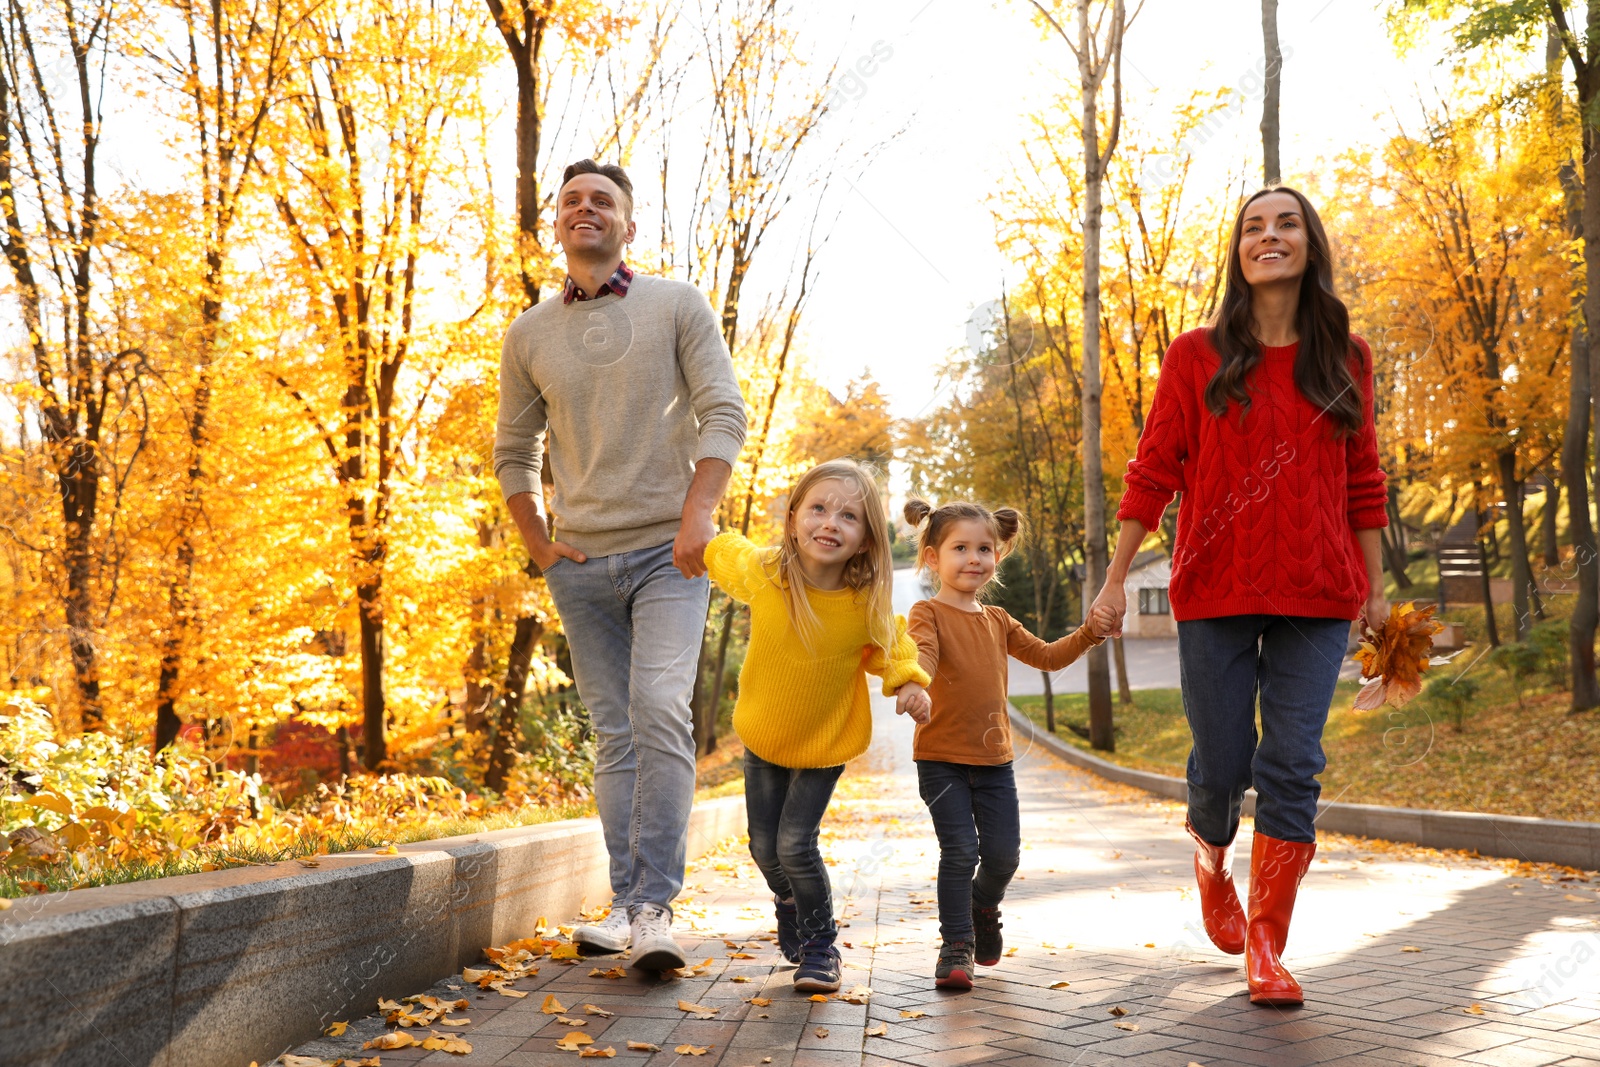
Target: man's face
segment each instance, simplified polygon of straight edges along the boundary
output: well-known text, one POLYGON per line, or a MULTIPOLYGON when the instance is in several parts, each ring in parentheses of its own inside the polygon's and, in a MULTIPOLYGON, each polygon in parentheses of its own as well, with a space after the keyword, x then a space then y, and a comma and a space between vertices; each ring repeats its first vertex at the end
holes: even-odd
POLYGON ((612 180, 602 175, 587 173, 576 175, 562 187, 558 197, 556 221, 556 236, 569 257, 577 256, 586 259, 619 258, 624 244, 632 242, 636 226, 628 216, 628 202, 626 196, 612 180))

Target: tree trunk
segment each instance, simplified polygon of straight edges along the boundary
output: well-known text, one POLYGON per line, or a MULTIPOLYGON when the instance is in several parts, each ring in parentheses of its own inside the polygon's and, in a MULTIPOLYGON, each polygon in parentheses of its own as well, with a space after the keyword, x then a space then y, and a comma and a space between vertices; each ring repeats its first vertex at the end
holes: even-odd
POLYGON ((543 626, 532 615, 517 618, 505 688, 501 696, 499 718, 492 743, 484 785, 497 792, 503 792, 510 771, 520 735, 519 720, 523 694, 526 685, 532 650, 543 633, 543 626))
POLYGON ((1118 691, 1118 703, 1125 706, 1131 704, 1133 700, 1132 693, 1127 671, 1125 649, 1122 637, 1111 638, 1118 691))
POLYGON ((1391 481, 1388 487, 1387 511, 1389 518, 1389 528, 1381 532, 1380 540, 1385 550, 1389 569, 1399 590, 1409 589, 1413 583, 1407 573, 1408 560, 1405 545, 1405 534, 1398 507, 1398 487, 1391 481))
POLYGON ((1046 730, 1052 734, 1056 732, 1053 685, 1050 672, 1041 670, 1046 730))
POLYGON ((1542 558, 1546 568, 1560 566, 1557 520, 1560 498, 1560 489, 1557 483, 1549 482, 1544 491, 1543 509, 1541 516, 1542 558))
POLYGON ((1260 127, 1262 136, 1264 185, 1270 187, 1278 184, 1281 179, 1279 151, 1279 110, 1283 59, 1279 42, 1277 22, 1277 0, 1261 0, 1264 49, 1264 87, 1263 112, 1260 127))
POLYGON ((383 681, 384 651, 384 614, 382 602, 382 578, 380 573, 357 585, 357 597, 359 612, 363 709, 364 764, 368 770, 378 770, 387 757, 386 740, 386 708, 383 681))
MULTIPOLYGON (((1092 602, 1104 583, 1107 566, 1105 494, 1101 440, 1100 299, 1100 259, 1103 181, 1120 127, 1120 58, 1126 10, 1121 0, 1113 0, 1107 56, 1115 65, 1113 125, 1102 155, 1098 124, 1098 93, 1106 69, 1093 70, 1090 42, 1090 0, 1078 0, 1078 19, 1080 82, 1083 94, 1082 129, 1085 164, 1085 192, 1082 313, 1084 332, 1082 344, 1085 558, 1084 603, 1092 602)), ((1102 642, 1088 653, 1088 692, 1091 747, 1101 751, 1114 751, 1114 730, 1107 649, 1102 642)))
POLYGON ((1526 536, 1526 526, 1521 505, 1522 486, 1516 475, 1516 455, 1514 450, 1504 450, 1498 457, 1499 471, 1502 493, 1506 501, 1515 623, 1515 640, 1524 641, 1531 629, 1533 613, 1530 603, 1530 590, 1532 579, 1526 536))
MULTIPOLYGON (((1588 477, 1593 385, 1591 353, 1585 328, 1580 324, 1571 331, 1570 350, 1569 412, 1562 448, 1562 473, 1568 501, 1570 541, 1572 545, 1578 588, 1569 627, 1569 657, 1571 672, 1571 711, 1581 711, 1600 707, 1600 680, 1596 673, 1595 640, 1600 624, 1600 548, 1590 516, 1588 477)), ((1573 162, 1562 164, 1561 182, 1566 194, 1568 230, 1574 238, 1581 238, 1586 200, 1573 162)), ((1584 157, 1588 157, 1593 136, 1587 124, 1583 132, 1584 157)))
POLYGON ((1492 588, 1489 570, 1489 562, 1484 547, 1484 541, 1481 535, 1476 539, 1480 555, 1481 585, 1481 594, 1486 616, 1486 624, 1487 636, 1491 647, 1498 647, 1500 643, 1492 595, 1492 588))

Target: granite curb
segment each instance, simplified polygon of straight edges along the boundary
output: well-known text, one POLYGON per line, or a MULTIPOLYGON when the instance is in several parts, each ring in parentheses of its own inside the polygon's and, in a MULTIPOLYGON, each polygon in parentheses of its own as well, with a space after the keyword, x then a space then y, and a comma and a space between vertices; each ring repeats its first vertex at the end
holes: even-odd
MULTIPOLYGON (((317 857, 314 866, 294 861, 23 898, 0 914, 0 1018, 5 1021, 0 1067, 43 1065, 213 1067, 263 1062, 317 1035, 332 1021, 368 1011, 379 996, 404 996, 479 960, 481 947, 528 935, 541 916, 556 922, 609 899, 608 860, 598 819, 589 818, 413 843, 390 855, 367 851, 317 857)), ((746 828, 742 796, 697 803, 690 816, 688 854, 691 859, 746 828)))
MULTIPOLYGON (((1530 817, 1455 811, 1439 811, 1320 801, 1317 827, 1328 831, 1442 849, 1473 851, 1485 856, 1560 864, 1584 870, 1600 870, 1600 823, 1558 821, 1530 817)), ((1120 766, 1085 752, 1040 729, 1012 705, 1011 721, 1020 739, 1028 739, 1064 761, 1106 779, 1179 801, 1188 799, 1185 779, 1120 766)), ((1244 801, 1244 814, 1254 814, 1255 792, 1247 791, 1244 801)))

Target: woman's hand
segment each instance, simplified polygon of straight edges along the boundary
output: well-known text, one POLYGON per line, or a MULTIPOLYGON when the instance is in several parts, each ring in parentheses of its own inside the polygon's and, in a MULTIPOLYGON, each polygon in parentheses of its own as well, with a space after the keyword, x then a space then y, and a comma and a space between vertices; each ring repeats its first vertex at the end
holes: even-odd
POLYGON ((1121 637, 1126 607, 1126 594, 1123 582, 1108 579, 1091 606, 1089 617, 1093 626, 1097 612, 1104 616, 1108 610, 1112 619, 1111 625, 1103 631, 1096 627, 1097 636, 1110 637, 1121 637))
POLYGON ((1370 594, 1365 606, 1363 614, 1365 628, 1375 631, 1381 630, 1390 613, 1389 602, 1380 585, 1370 594))

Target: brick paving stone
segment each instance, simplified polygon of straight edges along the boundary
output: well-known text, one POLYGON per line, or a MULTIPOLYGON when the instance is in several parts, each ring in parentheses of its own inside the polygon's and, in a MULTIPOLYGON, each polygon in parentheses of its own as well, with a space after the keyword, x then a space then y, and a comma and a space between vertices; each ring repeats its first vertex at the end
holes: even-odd
MULTIPOLYGON (((1092 778, 1033 750, 1021 753, 1017 766, 1025 845, 1021 869, 1003 907, 1008 954, 995 968, 980 968, 974 991, 954 994, 931 986, 938 941, 933 871, 938 853, 909 758, 909 726, 877 699, 874 746, 846 772, 821 836, 842 918, 844 987, 871 986, 870 1004, 813 1003, 790 989, 792 969, 775 951, 770 897, 739 842, 730 842, 690 867, 676 925, 691 963, 711 962, 702 976, 662 981, 632 973, 620 980, 589 978, 588 971, 624 961, 603 956, 568 965, 545 960, 520 1000, 463 988, 458 977, 421 991, 445 998, 470 997, 469 1057, 412 1048, 380 1053, 384 1067, 415 1063, 531 1067, 576 1067, 579 1057, 554 1046, 566 1028, 538 1009, 549 991, 574 1013, 593 1002, 616 1016, 588 1017, 586 1031, 630 1067, 958 1067, 985 1062, 1020 1067, 1137 1063, 1139 1067, 1343 1065, 1600 1067, 1600 924, 1533 878, 1512 875, 1499 863, 1325 838, 1305 883, 1285 958, 1308 991, 1305 1008, 1260 1008, 1247 1003, 1241 959, 1216 952, 1199 927, 1181 806, 1092 778), (713 1020, 690 1020, 676 1006, 680 998, 718 1009, 713 1020), (1138 1031, 1118 1030, 1112 1006, 1122 1006, 1138 1031), (660 1054, 626 1051, 629 1039, 661 1045, 660 1054), (708 1048, 704 1057, 677 1056, 680 1042, 708 1048), (733 960, 725 938, 756 958, 733 960), (866 1037, 865 1027, 882 1023, 887 1036, 866 1037)), ((354 1021, 343 1038, 320 1038, 295 1051, 303 1056, 349 1057, 386 1027, 374 1014, 354 1021)), ((1239 840, 1237 879, 1246 885, 1249 822, 1239 840)))

